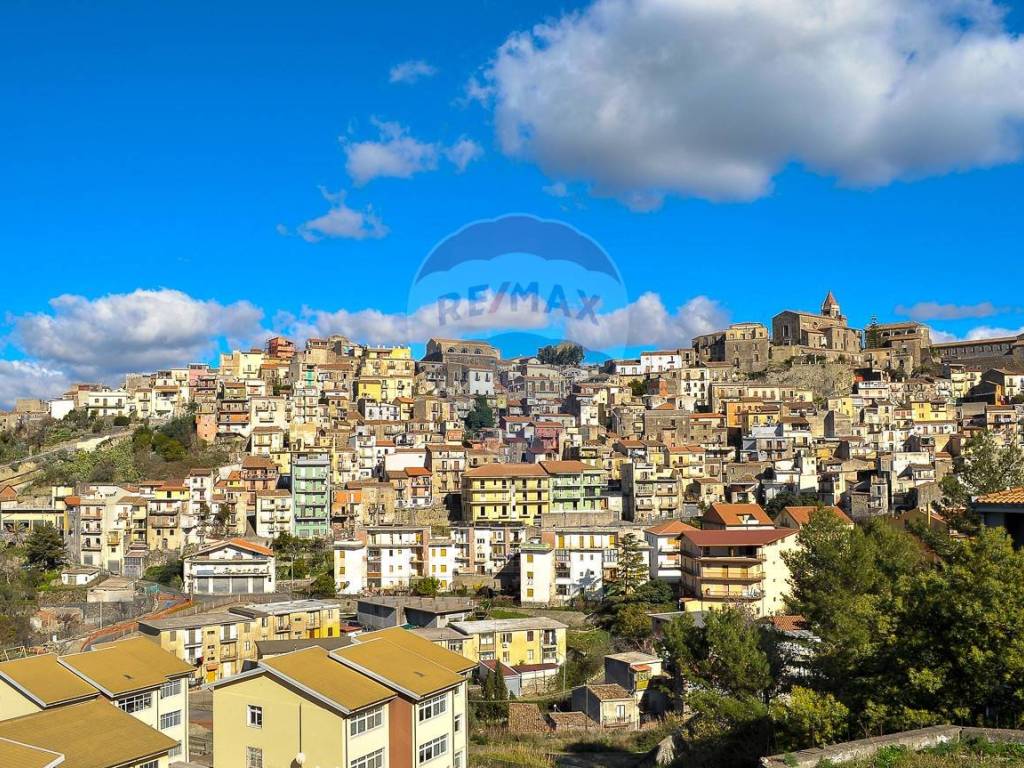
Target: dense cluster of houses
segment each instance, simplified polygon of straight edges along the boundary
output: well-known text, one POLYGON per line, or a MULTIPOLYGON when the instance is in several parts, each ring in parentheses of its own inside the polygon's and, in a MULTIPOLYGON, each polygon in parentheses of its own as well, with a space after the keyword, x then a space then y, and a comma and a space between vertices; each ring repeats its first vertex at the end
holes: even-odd
POLYGON ((276 589, 271 540, 280 533, 330 541, 337 591, 350 595, 398 592, 429 576, 446 592, 459 583, 496 582, 528 604, 551 605, 599 594, 625 535, 643 546, 652 577, 678 583, 683 601, 697 609, 740 595, 768 615, 781 605, 780 589, 770 572, 792 542, 800 511, 770 520, 762 510, 781 494, 797 494, 853 520, 930 509, 942 480, 972 434, 988 430, 1004 441, 1021 441, 1024 410, 1024 337, 935 344, 920 323, 873 324, 863 331, 851 328, 831 292, 817 312, 781 311, 770 326, 745 322, 693 339, 690 347, 642 352, 637 359, 565 366, 545 363, 540 356, 505 358, 488 342, 433 338, 418 361, 408 347, 368 347, 341 337, 309 339, 301 350, 286 338, 271 338, 263 349, 225 353, 217 363, 128 376, 120 389, 85 384, 50 402, 20 402, 7 423, 80 410, 158 425, 174 416, 194 419, 197 442, 221 447, 231 459, 221 466, 192 470, 179 479, 53 487, 47 497, 25 497, 11 487, 0 490, 0 529, 9 536, 46 522, 62 530, 74 563, 130 578, 139 576, 157 552, 187 554, 186 589, 197 594, 252 594, 276 589), (834 392, 817 391, 812 380, 823 361, 845 365, 850 377, 834 392))

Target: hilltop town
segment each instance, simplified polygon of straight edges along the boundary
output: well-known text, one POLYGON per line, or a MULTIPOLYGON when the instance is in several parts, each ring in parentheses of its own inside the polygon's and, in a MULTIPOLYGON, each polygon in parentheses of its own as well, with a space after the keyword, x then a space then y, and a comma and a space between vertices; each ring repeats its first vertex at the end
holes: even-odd
MULTIPOLYGON (((867 674, 858 664, 890 658, 892 670, 921 652, 889 642, 856 646, 842 615, 883 636, 878 617, 926 626, 913 607, 935 611, 939 595, 925 588, 944 563, 1013 563, 1024 540, 1024 336, 935 343, 920 322, 850 324, 831 292, 817 311, 781 310, 768 326, 746 321, 628 359, 586 363, 583 349, 568 342, 510 359, 488 341, 431 338, 419 360, 409 347, 368 346, 343 337, 268 340, 263 348, 221 354, 219 361, 130 374, 117 386, 83 382, 51 400, 20 400, 0 418, 0 562, 9 587, 0 593, 0 764, 78 768, 161 768, 178 763, 251 768, 296 766, 549 765, 549 754, 490 753, 481 744, 526 738, 621 739, 620 748, 638 755, 697 721, 742 734, 734 714, 712 718, 682 692, 703 689, 744 702, 775 728, 759 755, 949 720, 957 694, 952 673, 902 705, 868 693, 880 677, 852 692, 836 682, 867 674), (744 659, 761 659, 758 638, 768 631, 788 653, 771 671, 744 668, 741 684, 696 658, 728 634, 745 637, 744 659), (791 706, 805 694, 831 731, 799 729, 791 706), (859 732, 850 725, 859 705, 874 719, 859 732), (115 729, 118 754, 93 760, 115 729), (865 563, 887 575, 864 586, 865 563)), ((989 717, 993 686, 965 709, 964 719, 989 717)))

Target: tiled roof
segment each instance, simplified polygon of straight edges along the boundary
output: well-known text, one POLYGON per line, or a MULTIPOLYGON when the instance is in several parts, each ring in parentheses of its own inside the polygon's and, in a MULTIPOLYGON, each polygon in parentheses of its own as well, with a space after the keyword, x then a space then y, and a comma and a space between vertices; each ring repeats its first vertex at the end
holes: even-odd
POLYGON ((1011 488, 983 495, 978 497, 976 501, 987 504, 1004 504, 1013 505, 1024 504, 1024 486, 1021 487, 1011 488))

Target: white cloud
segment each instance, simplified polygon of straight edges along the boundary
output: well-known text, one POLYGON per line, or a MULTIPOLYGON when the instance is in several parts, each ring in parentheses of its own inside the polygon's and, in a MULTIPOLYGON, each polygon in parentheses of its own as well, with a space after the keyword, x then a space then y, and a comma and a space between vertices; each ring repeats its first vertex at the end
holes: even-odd
POLYGON ((263 339, 262 310, 246 301, 225 305, 218 302, 196 299, 178 290, 160 289, 108 295, 95 299, 66 294, 50 300, 50 311, 14 316, 11 340, 30 360, 38 372, 49 371, 47 375, 54 383, 60 378, 116 383, 125 372, 138 371, 145 372, 211 358, 223 338, 229 345, 246 347, 263 339))
POLYGON ((987 326, 983 325, 974 327, 966 332, 963 336, 933 328, 929 328, 931 338, 933 342, 938 343, 961 341, 972 341, 993 338, 1016 336, 1024 334, 1024 326, 1015 329, 1011 328, 987 326))
POLYGON ((534 161, 552 177, 589 181, 597 194, 613 194, 635 208, 656 207, 667 193, 719 200, 751 200, 770 193, 773 177, 791 161, 852 186, 878 186, 897 180, 1012 162, 1022 157, 1021 121, 1024 117, 1024 40, 1005 31, 1001 10, 990 0, 597 0, 588 8, 508 37, 485 72, 485 85, 472 80, 468 92, 493 105, 497 136, 504 153, 534 161))
POLYGON ((483 148, 476 142, 468 138, 462 137, 445 151, 445 156, 455 167, 459 173, 463 172, 468 165, 483 156, 483 148))
POLYGON ((587 320, 574 320, 567 323, 566 337, 597 350, 618 347, 689 347, 693 337, 722 328, 728 321, 728 314, 718 302, 705 296, 694 297, 670 313, 657 293, 647 292, 625 307, 606 313, 598 313, 596 324, 587 320))
POLYGON ((340 239, 379 239, 384 237, 390 232, 370 206, 362 210, 350 208, 345 203, 345 192, 331 193, 324 189, 320 189, 324 197, 331 204, 327 213, 307 221, 297 228, 297 233, 308 242, 317 242, 325 238, 340 239))
POLYGON ((919 302, 909 307, 902 305, 895 307, 895 313, 920 321, 940 319, 948 320, 953 319, 976 318, 988 317, 1006 312, 1007 308, 998 307, 987 301, 971 305, 945 304, 934 302, 919 302))
POLYGON ((930 338, 933 343, 943 343, 957 341, 958 337, 955 334, 933 328, 929 328, 930 338))
POLYGON ((346 170, 356 185, 361 186, 378 177, 408 178, 417 173, 437 169, 438 145, 419 141, 408 134, 402 126, 395 122, 373 121, 380 131, 380 141, 345 142, 346 170))
POLYGON ((483 151, 479 144, 466 137, 461 137, 451 145, 447 146, 439 142, 423 142, 410 135, 407 129, 398 123, 373 119, 373 123, 379 130, 379 140, 352 141, 345 137, 341 138, 346 156, 346 169, 356 186, 361 186, 379 177, 409 178, 416 174, 437 170, 441 156, 452 163, 460 173, 468 164, 482 156, 483 151))
POLYGON ((569 192, 566 183, 562 181, 557 181, 553 183, 542 187, 544 193, 557 198, 564 198, 568 196, 569 192))
POLYGON ((1024 326, 1014 329, 1003 327, 979 326, 970 330, 965 336, 965 340, 978 340, 982 339, 1003 337, 1016 336, 1024 333, 1024 326))
POLYGON ((423 60, 409 60, 391 67, 389 74, 389 82, 396 83, 412 84, 421 79, 431 77, 437 73, 437 68, 423 60))
POLYGON ((281 331, 299 339, 339 334, 368 343, 387 344, 421 343, 431 336, 464 337, 493 331, 536 330, 559 327, 558 336, 576 341, 591 349, 597 350, 637 346, 689 346, 694 336, 722 328, 728 321, 728 314, 717 301, 701 295, 692 299, 670 313, 656 293, 646 293, 625 307, 605 313, 596 312, 596 322, 588 317, 565 320, 561 311, 549 312, 542 298, 534 307, 523 302, 516 311, 505 298, 497 307, 492 305, 493 294, 485 293, 472 308, 465 296, 450 304, 430 303, 410 313, 384 313, 374 309, 328 311, 305 308, 300 317, 284 317, 278 320, 281 331))
POLYGON ((11 408, 17 398, 33 398, 50 399, 66 391, 71 383, 61 371, 51 369, 32 361, 18 360, 0 360, 0 407, 11 408))

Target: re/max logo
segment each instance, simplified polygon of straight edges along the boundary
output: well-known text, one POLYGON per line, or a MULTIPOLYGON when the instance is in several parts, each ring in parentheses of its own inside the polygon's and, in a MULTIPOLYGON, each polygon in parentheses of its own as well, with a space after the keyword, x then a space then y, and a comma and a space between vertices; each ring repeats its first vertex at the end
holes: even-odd
POLYGON ((461 321, 464 316, 460 310, 465 310, 465 317, 479 317, 489 314, 497 314, 505 301, 512 312, 520 311, 520 306, 526 311, 551 315, 559 311, 566 319, 582 320, 587 319, 598 325, 595 309, 600 305, 600 295, 591 295, 581 289, 575 289, 579 299, 579 307, 574 310, 567 298, 566 289, 560 284, 554 284, 542 308, 539 284, 536 280, 523 287, 519 282, 504 281, 494 292, 487 283, 468 287, 464 298, 458 291, 440 295, 436 302, 439 325, 461 321))

